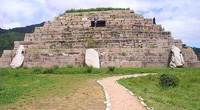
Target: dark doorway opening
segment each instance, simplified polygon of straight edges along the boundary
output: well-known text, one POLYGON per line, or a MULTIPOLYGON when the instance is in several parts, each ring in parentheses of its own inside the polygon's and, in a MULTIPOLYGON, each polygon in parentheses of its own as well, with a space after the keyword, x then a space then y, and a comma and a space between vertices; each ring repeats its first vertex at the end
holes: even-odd
MULTIPOLYGON (((106 25, 106 21, 97 21, 96 27, 105 27, 106 25)), ((91 27, 94 27, 94 21, 91 21, 91 27)))

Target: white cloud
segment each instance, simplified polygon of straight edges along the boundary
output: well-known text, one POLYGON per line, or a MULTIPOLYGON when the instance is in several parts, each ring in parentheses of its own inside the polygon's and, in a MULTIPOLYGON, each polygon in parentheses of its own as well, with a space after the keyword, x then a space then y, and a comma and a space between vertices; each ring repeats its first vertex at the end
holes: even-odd
POLYGON ((11 23, 5 24, 2 26, 6 28, 4 29, 7 29, 15 27, 21 27, 22 26, 21 23, 17 22, 13 22, 11 23))
MULTIPOLYGON (((163 0, 163 1, 159 3, 159 1, 158 0, 157 4, 164 4, 166 5, 163 5, 161 10, 157 11, 155 11, 156 7, 154 8, 149 7, 148 12, 144 14, 145 17, 149 17, 151 18, 155 16, 157 18, 157 22, 163 26, 167 31, 172 31, 172 34, 175 39, 180 39, 185 43, 191 46, 196 46, 200 47, 200 34, 199 36, 200 28, 199 29, 200 21, 200 16, 198 10, 200 10, 200 1, 194 0, 163 0)), ((144 11, 144 9, 142 9, 138 11, 144 11)))
POLYGON ((0 20, 4 19, 3 18, 3 15, 0 14, 0 20))
POLYGON ((156 17, 157 23, 161 24, 166 30, 171 31, 174 38, 177 39, 182 39, 184 43, 188 44, 192 46, 196 46, 200 47, 200 38, 199 34, 200 30, 199 26, 200 24, 200 16, 198 10, 200 10, 200 0, 73 0, 69 1, 61 0, 0 0, 0 28, 12 28, 18 26, 23 26, 43 22, 41 21, 53 20, 53 18, 64 12, 67 9, 76 8, 74 9, 84 8, 107 7, 122 7, 126 8, 128 7, 132 9, 137 13, 143 13, 145 18, 151 18, 156 17))

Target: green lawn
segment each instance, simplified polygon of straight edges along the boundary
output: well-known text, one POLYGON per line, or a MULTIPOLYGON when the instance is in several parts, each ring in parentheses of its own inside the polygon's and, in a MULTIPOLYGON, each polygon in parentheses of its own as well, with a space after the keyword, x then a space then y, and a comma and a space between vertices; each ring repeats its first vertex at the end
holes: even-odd
MULTIPOLYGON (((33 72, 37 70, 33 69, 34 68, 28 69, 24 68, 18 69, 12 69, 8 68, 6 69, 0 69, 0 110, 4 107, 7 106, 12 106, 14 107, 30 100, 39 100, 46 97, 61 97, 68 96, 82 86, 83 86, 85 81, 94 79, 98 79, 103 77, 110 76, 107 74, 98 74, 75 74, 71 73, 65 74, 61 74, 60 72, 66 72, 65 69, 57 69, 57 71, 52 71, 55 72, 51 74, 43 73, 36 74, 33 72), (54 73, 58 72, 57 74, 54 73)), ((67 68, 66 70, 70 69, 72 71, 76 69, 74 68, 67 68)), ((48 70, 42 68, 44 72, 48 70)), ((77 72, 79 71, 77 68, 77 72)))
POLYGON ((92 80, 96 80, 101 78, 110 76, 130 74, 141 73, 161 73, 159 74, 168 73, 173 73, 181 79, 180 84, 177 88, 167 90, 163 90, 158 86, 158 81, 159 75, 145 77, 139 78, 131 78, 124 80, 119 81, 126 87, 144 98, 146 103, 150 106, 152 106, 159 110, 167 109, 168 110, 172 109, 177 110, 177 108, 187 110, 198 110, 200 107, 200 91, 200 68, 178 68, 173 70, 170 68, 115 68, 113 72, 106 68, 97 69, 85 67, 74 67, 70 66, 66 67, 57 67, 55 66, 51 68, 42 68, 38 67, 32 68, 25 68, 27 67, 16 69, 7 68, 5 69, 0 69, 0 109, 6 106, 15 106, 27 101, 32 100, 39 100, 46 97, 63 97, 68 96, 84 85, 86 81, 92 80))
POLYGON ((174 70, 166 70, 160 69, 159 75, 148 76, 144 77, 133 78, 123 79, 119 81, 118 82, 130 90, 135 94, 142 97, 147 105, 156 109, 154 110, 200 110, 200 68, 178 68, 174 70), (161 74, 166 73, 173 74, 179 78, 180 80, 178 87, 169 89, 162 89, 159 85, 159 78, 161 74))

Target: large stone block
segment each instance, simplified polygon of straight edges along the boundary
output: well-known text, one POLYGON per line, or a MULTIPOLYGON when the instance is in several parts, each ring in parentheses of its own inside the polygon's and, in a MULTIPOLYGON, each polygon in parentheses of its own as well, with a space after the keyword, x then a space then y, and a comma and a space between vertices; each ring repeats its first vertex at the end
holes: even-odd
POLYGON ((100 64, 99 60, 99 56, 97 51, 93 49, 89 49, 87 50, 86 51, 85 58, 85 62, 88 66, 92 66, 96 68, 100 68, 100 66, 99 62, 100 64))
POLYGON ((168 67, 169 63, 170 62, 143 62, 143 66, 146 67, 168 67))
POLYGON ((120 65, 120 67, 143 67, 143 65, 142 61, 122 61, 120 65))

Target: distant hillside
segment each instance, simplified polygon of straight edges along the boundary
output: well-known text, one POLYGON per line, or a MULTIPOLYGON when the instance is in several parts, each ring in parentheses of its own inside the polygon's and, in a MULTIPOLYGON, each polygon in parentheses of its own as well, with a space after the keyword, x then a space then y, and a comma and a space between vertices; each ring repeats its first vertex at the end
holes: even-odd
POLYGON ((9 50, 13 49, 14 45, 14 41, 20 41, 24 40, 24 34, 19 33, 15 32, 7 32, 9 33, 4 33, 0 34, 0 57, 2 54, 4 49, 5 50, 9 50))
POLYGON ((32 25, 24 27, 20 27, 7 30, 3 29, 0 28, 0 57, 2 54, 4 49, 5 50, 9 50, 13 49, 14 45, 14 41, 23 41, 24 39, 25 33, 32 33, 34 31, 35 27, 40 27, 44 25, 44 21, 43 23, 32 25))
POLYGON ((0 34, 3 33, 7 33, 8 31, 9 30, 5 30, 0 28, 0 34))
POLYGON ((193 47, 194 52, 195 52, 199 59, 200 61, 200 48, 193 47))
POLYGON ((32 33, 34 31, 35 27, 41 27, 45 24, 44 23, 43 21, 42 23, 28 26, 24 27, 19 27, 7 30, 3 29, 0 28, 0 35, 2 33, 13 32, 22 33, 23 34, 28 33, 32 33))

